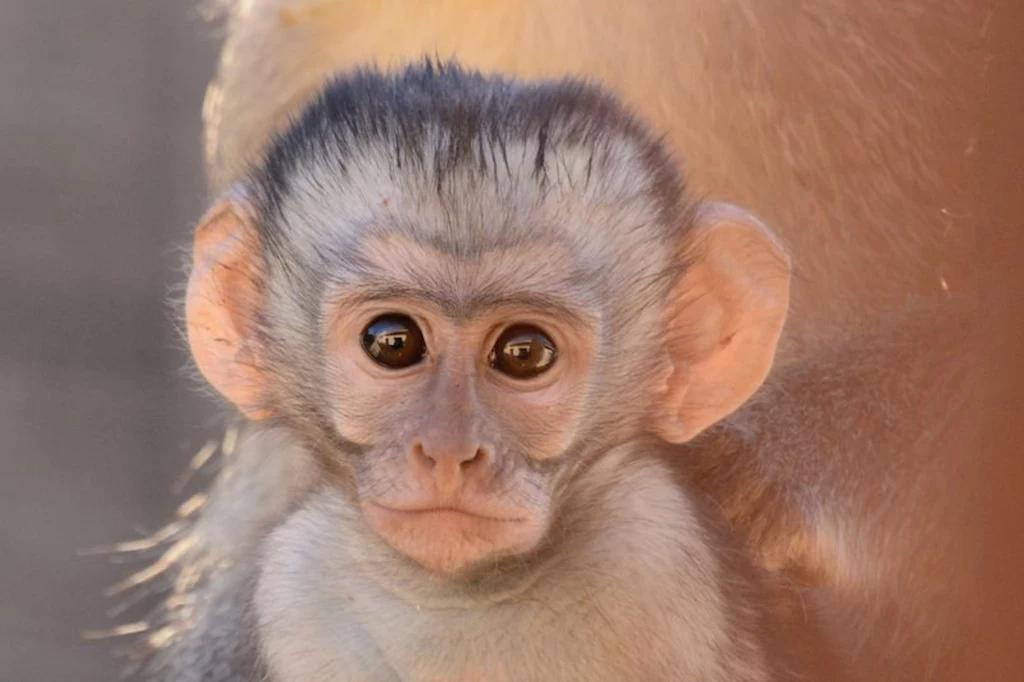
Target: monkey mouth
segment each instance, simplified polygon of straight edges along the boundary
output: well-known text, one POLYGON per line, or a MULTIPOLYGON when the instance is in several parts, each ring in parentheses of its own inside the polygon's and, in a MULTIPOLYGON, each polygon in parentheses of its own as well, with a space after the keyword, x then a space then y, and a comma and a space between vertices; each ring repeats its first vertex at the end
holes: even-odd
POLYGON ((481 511, 475 511, 459 505, 450 504, 428 505, 416 507, 399 507, 386 505, 375 501, 369 501, 367 504, 389 514, 406 515, 412 518, 419 517, 425 520, 450 518, 511 524, 527 522, 528 518, 521 516, 511 516, 498 513, 494 514, 481 511))
POLYGON ((364 515, 369 524, 382 539, 395 550, 418 563, 429 571, 449 575, 461 574, 495 557, 521 554, 532 549, 539 541, 543 531, 535 519, 503 510, 479 509, 459 504, 440 504, 409 506, 392 506, 368 500, 363 503, 364 515))

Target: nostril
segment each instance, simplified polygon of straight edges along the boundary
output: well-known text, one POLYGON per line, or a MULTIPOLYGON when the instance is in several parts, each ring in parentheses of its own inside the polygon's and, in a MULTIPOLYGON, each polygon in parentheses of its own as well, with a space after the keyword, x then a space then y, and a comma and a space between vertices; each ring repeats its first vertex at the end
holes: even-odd
POLYGON ((445 470, 465 470, 479 466, 484 466, 492 460, 492 454, 489 448, 483 447, 472 449, 464 446, 460 447, 455 444, 445 444, 449 447, 430 447, 422 441, 414 441, 408 451, 409 461, 412 465, 427 471, 436 471, 438 466, 445 470))
POLYGON ((484 463, 488 458, 487 452, 482 448, 478 448, 471 457, 464 460, 459 464, 463 468, 468 468, 477 464, 484 463))
POLYGON ((413 458, 421 463, 428 468, 432 468, 436 465, 436 460, 428 454, 421 443, 418 442, 413 445, 412 450, 413 458))

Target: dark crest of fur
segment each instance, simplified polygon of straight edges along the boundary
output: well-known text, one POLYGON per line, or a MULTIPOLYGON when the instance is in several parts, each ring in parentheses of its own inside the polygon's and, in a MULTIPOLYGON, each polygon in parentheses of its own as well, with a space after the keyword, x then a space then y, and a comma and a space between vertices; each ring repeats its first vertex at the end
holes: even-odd
POLYGON ((532 160, 532 177, 543 185, 552 174, 552 158, 562 145, 596 148, 611 136, 632 142, 639 151, 639 164, 650 173, 652 191, 667 219, 676 217, 684 194, 681 180, 663 145, 607 90, 578 78, 525 82, 504 76, 464 69, 454 61, 440 63, 428 59, 392 74, 365 68, 333 79, 284 132, 276 137, 251 177, 263 215, 274 216, 291 188, 297 171, 314 159, 329 158, 343 175, 356 139, 361 144, 384 143, 397 170, 411 166, 430 175, 441 192, 449 175, 457 168, 475 169, 481 178, 494 177, 499 167, 509 168, 507 144, 514 141, 536 141, 537 150, 532 160), (438 127, 446 133, 438 148, 426 148, 429 128, 438 127), (560 129, 557 138, 550 133, 555 128, 560 129))

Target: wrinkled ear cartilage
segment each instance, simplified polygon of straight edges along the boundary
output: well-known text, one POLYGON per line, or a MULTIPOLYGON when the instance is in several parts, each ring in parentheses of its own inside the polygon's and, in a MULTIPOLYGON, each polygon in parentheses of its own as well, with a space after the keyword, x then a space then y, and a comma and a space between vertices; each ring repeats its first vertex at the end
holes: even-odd
POLYGON ((770 370, 788 309, 790 276, 788 256, 772 233, 756 219, 733 206, 712 204, 699 213, 693 236, 696 246, 687 253, 693 260, 671 291, 666 307, 666 342, 673 369, 657 419, 660 435, 671 442, 686 442, 742 405, 760 387, 770 370))
POLYGON ((210 209, 196 228, 193 249, 193 268, 189 279, 186 298, 186 325, 190 347, 199 370, 215 389, 242 411, 247 418, 257 420, 269 418, 270 413, 265 406, 265 376, 259 361, 259 350, 254 334, 254 321, 260 300, 259 277, 259 251, 247 204, 238 204, 237 199, 245 196, 237 189, 210 209))

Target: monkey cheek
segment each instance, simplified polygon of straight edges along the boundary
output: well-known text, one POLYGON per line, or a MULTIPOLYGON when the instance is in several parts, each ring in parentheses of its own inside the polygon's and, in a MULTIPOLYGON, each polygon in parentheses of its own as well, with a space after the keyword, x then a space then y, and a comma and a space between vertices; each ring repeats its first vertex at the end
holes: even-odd
POLYGON ((370 525, 393 549, 416 562, 428 571, 452 576, 471 570, 482 562, 529 552, 539 544, 546 530, 545 524, 532 517, 513 520, 495 520, 455 511, 444 510, 412 513, 394 511, 373 504, 364 506, 364 513, 370 525))

